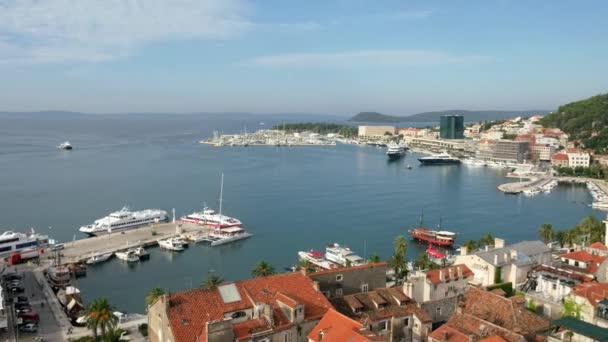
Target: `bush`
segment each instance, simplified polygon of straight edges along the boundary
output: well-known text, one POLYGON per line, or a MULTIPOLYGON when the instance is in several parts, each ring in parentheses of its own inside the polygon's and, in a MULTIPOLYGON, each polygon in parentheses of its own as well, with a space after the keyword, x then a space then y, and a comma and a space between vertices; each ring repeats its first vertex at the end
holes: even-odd
POLYGON ((148 326, 145 322, 144 324, 140 324, 138 327, 139 332, 143 335, 141 336, 147 337, 148 335, 148 326))

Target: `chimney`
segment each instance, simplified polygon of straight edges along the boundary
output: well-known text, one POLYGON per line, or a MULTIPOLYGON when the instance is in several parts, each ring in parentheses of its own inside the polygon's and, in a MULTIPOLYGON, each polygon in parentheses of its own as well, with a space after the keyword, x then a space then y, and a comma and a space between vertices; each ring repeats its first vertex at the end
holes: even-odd
POLYGON ((448 270, 449 274, 449 278, 452 279, 454 278, 453 269, 453 267, 450 267, 448 270))
POLYGON ((443 333, 443 341, 449 341, 449 334, 447 330, 444 330, 443 333))
POLYGON ((457 267, 458 277, 461 278, 463 277, 463 267, 462 265, 458 265, 457 267))
POLYGON ((495 254, 494 257, 494 263, 495 265, 498 264, 498 254, 495 254))
MULTIPOLYGON (((461 246, 460 249, 460 255, 462 256, 466 256, 468 253, 467 247, 463 246, 461 246)), ((607 225, 608 227, 608 222, 607 225)))
POLYGON ((439 279, 442 283, 445 280, 444 275, 444 271, 445 270, 441 269, 439 271, 439 279))
POLYGON ((504 252, 503 255, 504 261, 507 262, 510 260, 510 256, 509 252, 504 252))
POLYGON ((504 248, 505 244, 505 240, 503 239, 498 238, 494 238, 494 248, 504 248))

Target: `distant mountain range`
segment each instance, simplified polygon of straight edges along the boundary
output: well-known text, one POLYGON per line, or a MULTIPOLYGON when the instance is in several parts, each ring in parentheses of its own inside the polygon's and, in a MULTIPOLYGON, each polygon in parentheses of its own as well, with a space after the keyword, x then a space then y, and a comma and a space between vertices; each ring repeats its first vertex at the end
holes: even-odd
POLYGON ((510 118, 520 116, 543 115, 550 112, 550 110, 534 110, 512 111, 490 110, 475 111, 465 110, 447 110, 441 111, 425 112, 407 116, 396 116, 388 115, 376 112, 361 112, 349 119, 349 121, 354 122, 387 123, 412 122, 438 122, 443 115, 463 115, 466 122, 472 122, 496 120, 510 118))

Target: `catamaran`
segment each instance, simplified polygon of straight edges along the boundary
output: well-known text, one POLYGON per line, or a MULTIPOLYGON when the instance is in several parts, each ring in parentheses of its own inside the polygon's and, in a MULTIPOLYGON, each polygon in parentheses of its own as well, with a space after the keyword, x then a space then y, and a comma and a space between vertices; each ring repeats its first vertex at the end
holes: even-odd
POLYGON ((211 209, 206 206, 203 207, 202 211, 192 213, 181 218, 182 221, 198 224, 206 225, 222 229, 232 227, 239 227, 243 224, 241 221, 235 218, 223 215, 222 213, 223 191, 224 176, 222 172, 221 181, 219 203, 219 213, 211 209))
POLYGON ((93 224, 82 226, 79 230, 84 233, 91 235, 97 235, 105 233, 110 233, 114 231, 122 231, 136 228, 144 225, 166 221, 168 217, 166 211, 157 209, 150 209, 131 212, 128 207, 123 207, 120 211, 112 212, 107 216, 97 220, 95 220, 93 224))

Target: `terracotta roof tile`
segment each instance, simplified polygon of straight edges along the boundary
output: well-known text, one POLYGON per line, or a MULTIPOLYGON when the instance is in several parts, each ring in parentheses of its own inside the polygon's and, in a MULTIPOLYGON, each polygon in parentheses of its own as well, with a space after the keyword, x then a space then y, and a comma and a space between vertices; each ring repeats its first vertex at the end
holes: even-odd
POLYGON ((322 341, 340 341, 359 342, 382 341, 387 341, 369 330, 364 329, 364 325, 340 313, 333 309, 329 309, 320 321, 308 335, 309 341, 319 342, 321 333, 323 337, 322 341))
POLYGON ((462 332, 452 327, 447 324, 443 324, 443 325, 436 329, 429 335, 432 339, 443 342, 469 342, 469 335, 462 332))
POLYGON ((604 251, 608 251, 608 247, 604 244, 600 242, 595 242, 588 246, 588 248, 600 250, 604 251))
POLYGON ((495 335, 479 340, 479 342, 507 342, 505 339, 497 335, 495 335))
POLYGON ((461 265, 456 265, 433 270, 429 270, 425 272, 427 279, 433 284, 441 283, 440 277, 440 273, 443 272, 444 282, 449 281, 456 280, 460 277, 458 271, 460 267, 462 270, 462 277, 466 278, 475 274, 465 265, 463 264, 461 265), (450 270, 452 270, 452 276, 450 279, 450 270))
POLYGON ((568 161, 569 159, 568 155, 564 153, 556 153, 550 158, 553 160, 557 160, 568 161))
POLYGON ((298 302, 291 298, 281 292, 277 292, 276 297, 277 300, 291 308, 294 309, 297 307, 298 303, 298 302))
POLYGON ((232 326, 236 341, 250 338, 252 334, 258 333, 264 331, 268 331, 272 329, 268 321, 264 319, 253 319, 238 323, 237 323, 232 326))
POLYGON ((378 263, 369 263, 361 265, 354 266, 348 267, 343 267, 327 270, 311 273, 308 275, 310 276, 326 274, 338 274, 348 272, 348 271, 361 269, 377 267, 387 267, 387 263, 385 262, 380 262, 378 263))
POLYGON ((588 252, 583 250, 579 250, 561 255, 562 258, 564 258, 587 263, 592 261, 593 259, 592 254, 588 252))
POLYGON ((604 298, 608 297, 608 283, 583 283, 581 284, 577 284, 574 289, 574 293, 578 296, 586 298, 591 305, 595 307, 599 301, 603 300, 604 298))

